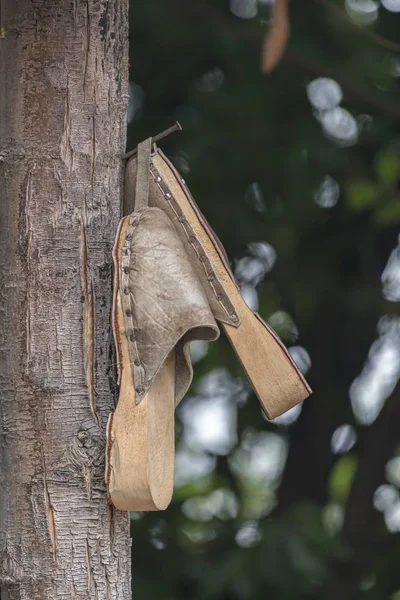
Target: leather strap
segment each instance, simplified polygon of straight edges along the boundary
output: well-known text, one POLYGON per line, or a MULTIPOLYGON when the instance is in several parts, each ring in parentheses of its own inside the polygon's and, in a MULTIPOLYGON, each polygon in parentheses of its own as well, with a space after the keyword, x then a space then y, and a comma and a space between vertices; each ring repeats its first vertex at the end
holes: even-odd
POLYGON ((137 173, 135 193, 135 211, 138 211, 147 207, 148 207, 149 188, 150 166, 150 160, 152 143, 152 139, 151 137, 137 145, 137 173))

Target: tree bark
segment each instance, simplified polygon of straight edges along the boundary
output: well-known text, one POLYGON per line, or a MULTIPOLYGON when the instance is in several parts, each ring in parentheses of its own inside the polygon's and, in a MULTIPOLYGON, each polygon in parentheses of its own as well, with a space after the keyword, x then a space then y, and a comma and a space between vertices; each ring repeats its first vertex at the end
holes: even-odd
POLYGON ((111 289, 111 247, 120 215, 123 164, 121 158, 125 148, 128 68, 128 0, 2 0, 2 36, 0 40, 0 486, 0 578, 1 600, 130 599, 130 546, 127 513, 115 512, 107 503, 104 476, 105 425, 114 404, 115 384, 110 321, 111 289))

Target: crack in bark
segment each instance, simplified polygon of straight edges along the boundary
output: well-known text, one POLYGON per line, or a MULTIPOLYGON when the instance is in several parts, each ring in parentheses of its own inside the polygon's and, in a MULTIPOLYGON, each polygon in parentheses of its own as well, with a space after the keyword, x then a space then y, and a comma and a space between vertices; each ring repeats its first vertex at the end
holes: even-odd
POLYGON ((83 84, 83 88, 84 98, 86 101, 86 93, 87 75, 89 58, 90 40, 90 17, 89 4, 89 0, 87 0, 86 3, 85 26, 84 47, 84 65, 83 84))
POLYGON ((113 551, 114 545, 114 508, 112 504, 108 504, 107 507, 107 515, 109 519, 109 531, 110 549, 110 553, 114 552, 113 551))
POLYGON ((42 447, 41 451, 42 455, 43 471, 43 480, 44 486, 45 502, 47 513, 49 532, 52 547, 53 557, 54 561, 57 562, 57 547, 56 526, 55 522, 54 511, 49 492, 47 483, 46 470, 45 456, 42 447))
POLYGON ((67 86, 65 108, 64 125, 62 137, 61 148, 61 154, 62 158, 70 173, 72 172, 74 160, 73 151, 71 143, 71 117, 70 104, 68 84, 69 83, 67 74, 67 86))
POLYGON ((99 425, 99 417, 96 411, 95 401, 94 380, 94 361, 95 349, 94 336, 94 302, 93 285, 88 273, 88 261, 87 242, 85 225, 82 216, 81 219, 80 257, 81 267, 81 277, 83 297, 83 335, 84 357, 84 366, 89 398, 89 403, 92 414, 97 424, 99 425))
MULTIPOLYGON (((32 233, 30 223, 30 209, 33 195, 32 182, 32 171, 29 170, 27 180, 25 198, 25 226, 27 242, 28 272, 30 268, 29 263, 32 233)), ((29 367, 32 357, 31 321, 30 304, 31 306, 30 297, 30 291, 29 278, 28 276, 27 293, 26 329, 26 350, 27 354, 26 358, 25 369, 26 374, 28 374, 29 367)))
POLYGON ((86 560, 88 576, 88 590, 89 594, 91 592, 92 584, 92 564, 90 554, 90 548, 88 538, 86 538, 86 560))
POLYGON ((92 498, 92 488, 91 486, 93 471, 92 465, 87 465, 85 468, 85 481, 88 498, 90 501, 92 498))
POLYGON ((96 127, 95 114, 93 114, 92 121, 92 137, 91 158, 91 178, 92 188, 94 184, 95 165, 96 153, 96 127))

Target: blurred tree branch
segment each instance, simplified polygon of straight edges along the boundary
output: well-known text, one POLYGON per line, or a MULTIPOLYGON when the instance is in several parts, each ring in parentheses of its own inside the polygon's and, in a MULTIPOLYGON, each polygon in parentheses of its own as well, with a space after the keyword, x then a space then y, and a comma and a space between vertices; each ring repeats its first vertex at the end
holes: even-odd
POLYGON ((314 2, 323 6, 329 11, 337 16, 345 22, 349 27, 354 28, 361 34, 380 46, 385 49, 395 53, 400 53, 400 44, 386 38, 368 29, 355 21, 350 20, 344 11, 338 6, 334 4, 329 0, 314 0, 314 2))
POLYGON ((382 517, 374 507, 373 502, 373 497, 377 487, 385 482, 385 468, 387 463, 394 455, 398 442, 400 423, 400 382, 398 382, 394 391, 387 401, 376 421, 364 431, 358 445, 359 466, 354 479, 345 510, 345 517, 342 532, 343 543, 351 550, 351 555, 346 557, 346 561, 335 565, 336 580, 327 596, 328 600, 335 600, 339 597, 343 600, 352 600, 355 596, 359 587, 360 580, 372 561, 375 553, 392 542, 384 536, 380 536, 378 526, 382 517))
MULTIPOLYGON (((290 450, 278 496, 279 500, 276 512, 283 515, 293 504, 300 502, 315 502, 322 506, 328 501, 328 480, 331 469, 336 459, 331 450, 331 437, 337 426, 341 424, 343 417, 338 407, 338 398, 347 398, 347 392, 351 381, 337 381, 337 373, 341 371, 340 366, 341 361, 340 348, 346 347, 346 338, 348 334, 345 315, 339 298, 329 292, 319 300, 319 310, 315 317, 312 330, 306 333, 305 346, 314 349, 313 362, 310 383, 315 392, 309 401, 305 402, 302 412, 298 420, 290 429, 290 450), (325 343, 328 338, 329 344, 325 343)), ((290 306, 285 300, 285 306, 290 306)))
MULTIPOLYGON (((400 102, 385 92, 379 92, 374 89, 355 82, 341 71, 321 64, 296 50, 287 48, 283 61, 309 75, 317 77, 323 76, 335 79, 349 95, 363 103, 367 107, 373 108, 395 119, 400 121, 400 102)), ((224 12, 203 0, 193 0, 189 3, 184 0, 168 0, 168 7, 172 9, 181 21, 184 14, 192 21, 209 25, 210 20, 216 29, 235 36, 241 41, 261 48, 264 30, 258 22, 246 23, 232 16, 228 11, 224 12)))
POLYGON ((396 120, 400 120, 400 102, 393 98, 386 93, 378 92, 355 82, 345 75, 332 68, 328 68, 317 62, 296 52, 288 51, 286 54, 286 60, 292 65, 299 68, 311 75, 318 77, 322 76, 331 78, 337 81, 346 92, 367 106, 372 107, 396 120))

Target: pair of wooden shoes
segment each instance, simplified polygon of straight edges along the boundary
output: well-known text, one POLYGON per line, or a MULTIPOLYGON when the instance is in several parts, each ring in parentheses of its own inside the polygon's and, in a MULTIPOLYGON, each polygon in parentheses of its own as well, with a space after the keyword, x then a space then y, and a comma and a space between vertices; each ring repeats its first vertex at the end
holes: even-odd
POLYGON ((173 488, 174 460, 174 410, 191 383, 190 342, 196 339, 215 340, 219 334, 217 320, 227 336, 244 368, 266 414, 271 420, 306 398, 311 390, 277 335, 244 301, 230 268, 223 247, 199 210, 182 178, 150 138, 138 146, 137 152, 127 163, 125 189, 125 212, 132 212, 120 222, 114 249, 114 292, 113 325, 117 351, 120 392, 117 408, 110 416, 107 431, 107 454, 106 477, 110 501, 120 510, 163 510, 170 504, 173 488))

